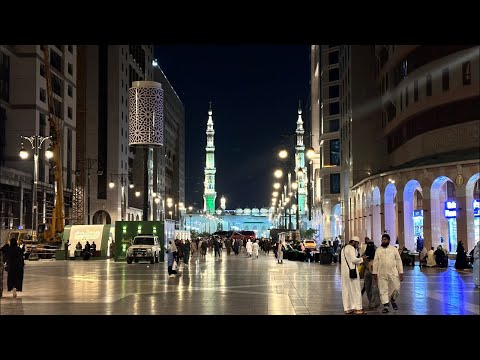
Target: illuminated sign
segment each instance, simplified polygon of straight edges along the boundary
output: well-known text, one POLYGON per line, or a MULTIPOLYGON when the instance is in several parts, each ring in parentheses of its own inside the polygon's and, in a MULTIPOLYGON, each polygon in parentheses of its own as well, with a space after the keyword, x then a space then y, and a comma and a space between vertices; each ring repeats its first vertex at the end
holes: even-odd
POLYGON ((413 217, 423 217, 423 210, 413 210, 413 217))
POLYGON ((474 217, 480 217, 480 200, 474 200, 473 203, 473 211, 474 217))
POLYGON ((446 201, 445 204, 444 216, 447 218, 454 218, 457 216, 456 207, 456 202, 454 201, 446 201))

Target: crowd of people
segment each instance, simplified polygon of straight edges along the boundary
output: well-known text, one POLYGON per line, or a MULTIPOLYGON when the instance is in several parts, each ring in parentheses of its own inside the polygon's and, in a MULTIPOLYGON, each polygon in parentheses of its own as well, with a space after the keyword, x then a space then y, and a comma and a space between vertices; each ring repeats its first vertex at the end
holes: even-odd
MULTIPOLYGON (((413 255, 404 247, 399 250, 396 246, 390 245, 390 236, 386 233, 382 235, 381 246, 376 247, 373 241, 367 237, 361 246, 359 236, 352 236, 351 240, 343 247, 336 238, 331 246, 336 255, 338 251, 341 272, 342 292, 342 298, 345 314, 365 314, 362 303, 362 296, 366 294, 368 301, 368 309, 375 309, 383 305, 382 313, 390 313, 390 305, 393 310, 398 310, 397 300, 400 294, 401 283, 403 279, 403 265, 414 265, 413 255), (363 288, 361 288, 361 278, 363 278, 363 288)), ((246 256, 257 260, 261 249, 267 256, 272 248, 277 262, 283 264, 283 253, 288 245, 284 240, 276 242, 271 239, 233 239, 213 236, 208 238, 197 238, 193 240, 170 240, 166 251, 167 257, 168 273, 170 277, 175 277, 178 273, 179 263, 188 268, 191 257, 198 253, 199 259, 205 259, 209 248, 212 252, 215 258, 221 258, 224 248, 228 257, 233 252, 236 257, 245 249, 246 256)), ((3 282, 4 268, 7 272, 7 292, 12 291, 14 298, 23 288, 24 264, 24 249, 18 245, 17 239, 13 238, 0 249, 0 297, 3 291, 3 282)), ((470 263, 467 259, 467 253, 461 240, 457 245, 457 251, 455 265, 455 269, 464 269, 473 266, 473 279, 475 287, 480 287, 480 240, 470 252, 470 263)), ((435 251, 433 246, 428 252, 424 246, 419 255, 420 266, 433 267, 448 267, 448 253, 440 244, 435 251)), ((87 254, 95 253, 96 245, 87 242, 83 248, 79 241, 76 245, 75 250, 87 254)), ((299 244, 299 249, 307 253, 308 249, 299 244)))

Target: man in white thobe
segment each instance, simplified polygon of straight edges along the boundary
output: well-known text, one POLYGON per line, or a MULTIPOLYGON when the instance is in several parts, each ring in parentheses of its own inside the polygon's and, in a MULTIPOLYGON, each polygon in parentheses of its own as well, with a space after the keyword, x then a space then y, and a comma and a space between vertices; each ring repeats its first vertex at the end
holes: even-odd
POLYGON ((373 275, 377 281, 379 289, 381 302, 384 306, 382 313, 389 313, 389 303, 390 301, 394 310, 399 309, 396 303, 400 290, 400 282, 403 281, 403 267, 399 252, 397 248, 389 245, 390 243, 390 236, 387 234, 383 234, 382 237, 381 247, 378 247, 375 253, 373 265, 373 275))
POLYGON ((360 282, 360 277, 358 273, 357 265, 363 263, 363 258, 357 258, 357 250, 361 241, 358 236, 353 236, 347 245, 341 250, 341 269, 342 291, 342 297, 344 310, 346 314, 351 314, 355 313, 360 314, 364 314, 362 303, 362 298, 360 282), (356 269, 357 274, 357 278, 354 279, 350 278, 350 269, 356 269))
POLYGON ((277 248, 277 263, 280 264, 280 263, 283 264, 283 251, 284 241, 279 239, 278 243, 276 244, 277 248))
POLYGON ((258 258, 259 254, 259 245, 256 241, 255 239, 252 245, 252 251, 253 257, 254 259, 258 258))
POLYGON ((252 252, 253 248, 252 247, 252 243, 250 239, 248 239, 246 245, 247 256, 251 257, 252 256, 252 252))

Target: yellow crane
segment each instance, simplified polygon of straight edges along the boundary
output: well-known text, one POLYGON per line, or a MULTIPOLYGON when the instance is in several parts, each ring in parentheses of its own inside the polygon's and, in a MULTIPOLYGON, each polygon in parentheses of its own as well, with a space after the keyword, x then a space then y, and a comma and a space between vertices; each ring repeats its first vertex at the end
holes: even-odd
POLYGON ((49 229, 45 227, 44 238, 47 242, 61 242, 61 237, 64 230, 64 205, 63 182, 63 166, 61 154, 62 143, 61 141, 62 137, 59 117, 57 116, 52 89, 52 74, 50 65, 49 46, 44 45, 43 48, 45 67, 48 107, 48 116, 50 128, 51 142, 53 153, 53 157, 50 162, 53 166, 55 185, 55 191, 54 204, 52 214, 52 221, 49 229))

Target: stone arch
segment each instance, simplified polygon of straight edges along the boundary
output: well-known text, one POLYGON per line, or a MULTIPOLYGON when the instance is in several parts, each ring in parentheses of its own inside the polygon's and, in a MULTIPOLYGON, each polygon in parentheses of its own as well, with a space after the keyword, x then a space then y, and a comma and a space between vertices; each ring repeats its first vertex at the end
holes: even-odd
MULTIPOLYGON (((423 239, 423 217, 417 216, 415 220, 418 224, 417 229, 415 228, 414 221, 414 210, 422 210, 423 214, 423 206, 418 209, 415 200, 415 191, 417 190, 422 194, 422 189, 419 181, 412 179, 407 182, 404 188, 403 197, 403 205, 404 227, 404 242, 406 247, 412 251, 418 250, 416 247, 416 240, 417 236, 421 235, 423 239), (422 224, 420 229, 419 223, 422 224)), ((416 215, 420 215, 420 212, 416 212, 415 216, 416 215)))
POLYGON ((342 234, 342 225, 341 208, 341 204, 337 204, 331 208, 331 231, 332 239, 336 239, 334 238, 337 237, 342 234))
POLYGON ((362 208, 361 217, 361 222, 362 226, 361 233, 361 239, 362 239, 367 236, 367 205, 366 192, 364 191, 362 191, 362 205, 361 210, 362 208))
POLYGON ((370 186, 368 186, 365 191, 366 195, 366 209, 365 213, 366 225, 366 236, 372 239, 372 194, 370 186))
POLYGON ((103 210, 99 210, 93 215, 93 219, 92 222, 94 225, 99 224, 111 224, 111 217, 107 211, 103 210))
POLYGON ((476 244, 480 239, 480 217, 474 217, 473 208, 473 200, 480 200, 480 173, 476 173, 468 179, 466 186, 466 195, 467 237, 467 248, 469 251, 474 248, 476 244))
POLYGON ((446 219, 444 214, 445 202, 448 198, 447 191, 448 187, 447 183, 450 182, 453 186, 453 182, 448 176, 438 176, 433 182, 431 187, 430 200, 431 222, 431 229, 432 237, 431 242, 433 247, 435 248, 440 244, 450 252, 456 252, 457 237, 457 233, 453 230, 449 232, 449 221, 446 219), (443 239, 443 244, 441 244, 441 236, 443 239), (451 232, 452 236, 448 235, 451 232))
POLYGON ((357 193, 355 199, 355 231, 353 235, 359 236, 361 239, 361 224, 362 212, 361 208, 362 206, 361 199, 361 195, 359 190, 358 188, 357 193))
POLYGON ((381 228, 381 196, 379 188, 375 186, 372 193, 372 238, 376 246, 380 246, 381 240, 382 229, 381 228))
POLYGON ((385 227, 384 231, 386 230, 390 236, 391 241, 390 244, 395 246, 398 232, 397 231, 397 225, 398 223, 397 218, 396 199, 396 195, 397 191, 396 187, 393 183, 389 183, 385 188, 384 201, 384 213, 385 227))

